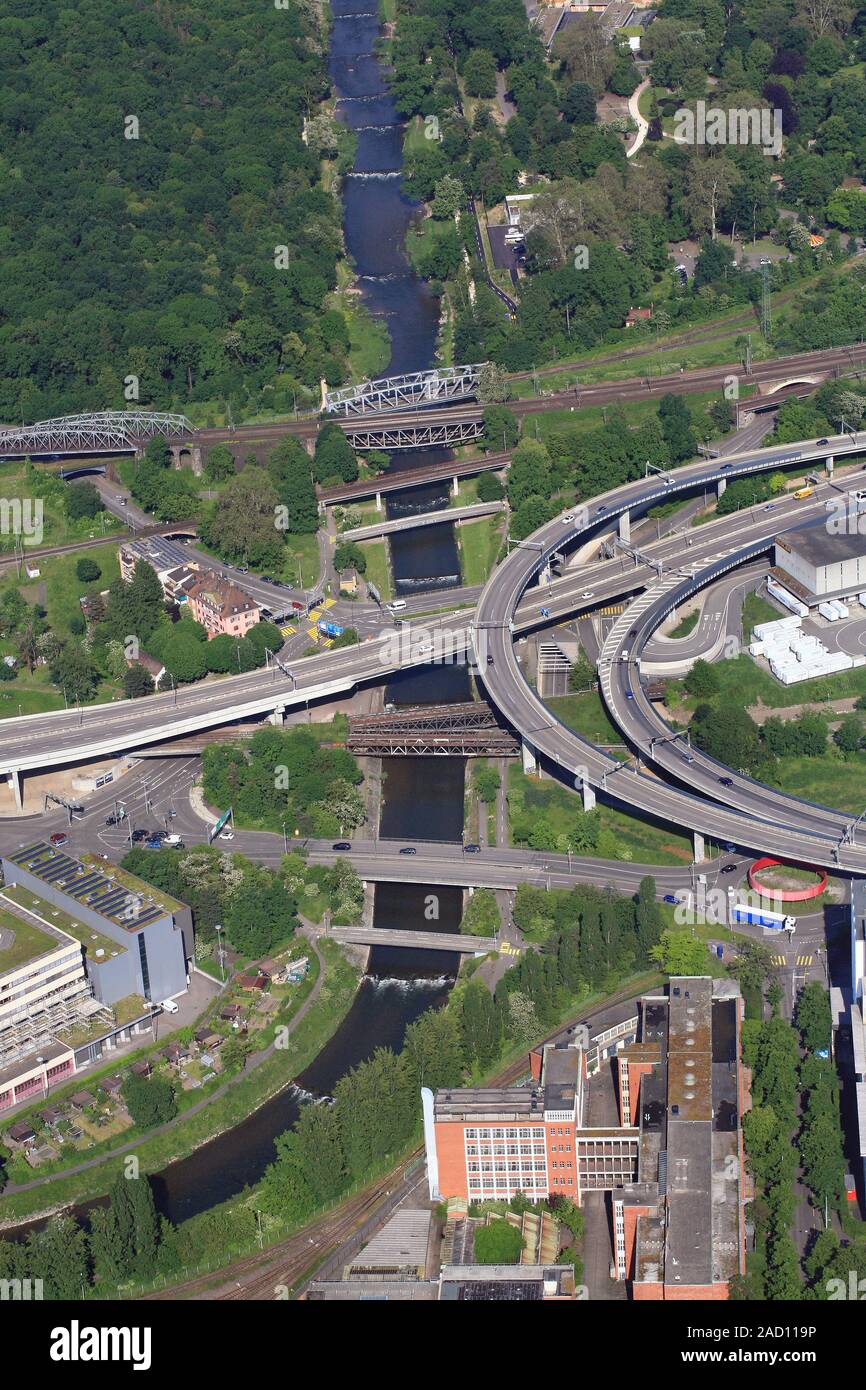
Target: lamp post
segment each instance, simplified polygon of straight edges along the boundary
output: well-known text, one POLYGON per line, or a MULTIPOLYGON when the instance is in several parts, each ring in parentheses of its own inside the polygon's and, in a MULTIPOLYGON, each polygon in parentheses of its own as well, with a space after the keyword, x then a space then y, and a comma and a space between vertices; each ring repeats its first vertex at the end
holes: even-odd
POLYGON ((224 966, 224 962, 223 951, 221 941, 221 934, 223 929, 222 924, 215 924, 215 930, 217 934, 218 951, 220 967, 220 975, 221 983, 225 983, 224 966))

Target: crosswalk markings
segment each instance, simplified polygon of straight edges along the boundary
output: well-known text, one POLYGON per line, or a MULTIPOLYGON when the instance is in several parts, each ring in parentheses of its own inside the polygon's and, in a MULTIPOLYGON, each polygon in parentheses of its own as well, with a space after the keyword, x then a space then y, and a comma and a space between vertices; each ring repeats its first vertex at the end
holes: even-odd
POLYGON ((810 955, 797 956, 797 966, 810 966, 813 962, 813 956, 810 955))
POLYGON ((779 966, 784 966, 786 963, 786 957, 779 955, 772 957, 772 964, 779 966))
POLYGON ((624 605, 612 605, 601 608, 597 610, 595 616, 620 616, 624 611, 624 605))
POLYGON ((501 943, 500 950, 500 954, 520 956, 521 952, 521 948, 518 946, 512 946, 508 941, 501 943))
POLYGON ((290 625, 280 627, 280 632, 285 637, 294 636, 297 631, 297 627, 290 625))
MULTIPOLYGON (((806 967, 813 964, 814 957, 810 954, 796 956, 796 966, 801 967, 806 967)), ((781 955, 776 955, 771 958, 774 965, 780 966, 784 966, 788 963, 786 957, 781 955)))

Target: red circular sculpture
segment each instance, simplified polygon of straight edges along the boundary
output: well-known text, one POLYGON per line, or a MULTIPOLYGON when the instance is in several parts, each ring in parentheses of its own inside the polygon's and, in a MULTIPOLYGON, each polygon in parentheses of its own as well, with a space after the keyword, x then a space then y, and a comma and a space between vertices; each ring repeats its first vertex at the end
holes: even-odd
POLYGON ((809 869, 816 874, 816 883, 801 889, 785 890, 760 883, 759 874, 765 869, 779 866, 786 867, 785 861, 769 856, 765 856, 755 861, 748 873, 749 883, 752 888, 765 896, 772 896, 782 901, 793 902, 806 901, 819 897, 825 890, 828 880, 828 873, 821 868, 809 869))

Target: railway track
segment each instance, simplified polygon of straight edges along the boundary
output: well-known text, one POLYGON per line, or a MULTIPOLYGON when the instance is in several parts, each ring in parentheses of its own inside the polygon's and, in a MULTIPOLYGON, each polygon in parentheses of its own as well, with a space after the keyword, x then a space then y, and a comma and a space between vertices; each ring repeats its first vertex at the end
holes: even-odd
MULTIPOLYGON (((291 1236, 266 1251, 257 1251, 215 1271, 140 1297, 139 1301, 160 1301, 180 1298, 225 1301, 282 1301, 297 1295, 318 1269, 354 1236, 363 1238, 368 1224, 379 1225, 382 1218, 425 1183, 424 1171, 417 1175, 411 1171, 424 1150, 420 1145, 385 1175, 376 1179, 331 1211, 310 1222, 291 1236)), ((648 986, 646 981, 639 989, 622 990, 594 1009, 583 1011, 557 1028, 542 1041, 554 1041, 573 1023, 587 1021, 639 995, 648 986)), ((489 1081, 491 1086, 507 1086, 527 1074, 527 1054, 523 1054, 489 1081)))

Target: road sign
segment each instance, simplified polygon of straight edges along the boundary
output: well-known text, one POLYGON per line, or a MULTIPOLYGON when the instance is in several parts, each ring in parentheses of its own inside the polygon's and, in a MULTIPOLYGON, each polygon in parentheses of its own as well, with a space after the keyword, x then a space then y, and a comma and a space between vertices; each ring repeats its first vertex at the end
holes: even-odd
POLYGON ((319 620, 318 625, 319 631, 331 637, 339 637, 344 631, 343 626, 323 620, 319 620))
POLYGON ((232 807, 230 806, 227 810, 210 829, 208 833, 208 842, 212 843, 217 837, 226 824, 232 817, 232 807))

